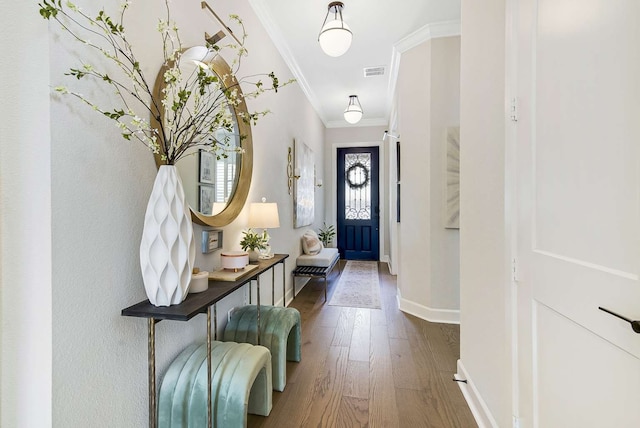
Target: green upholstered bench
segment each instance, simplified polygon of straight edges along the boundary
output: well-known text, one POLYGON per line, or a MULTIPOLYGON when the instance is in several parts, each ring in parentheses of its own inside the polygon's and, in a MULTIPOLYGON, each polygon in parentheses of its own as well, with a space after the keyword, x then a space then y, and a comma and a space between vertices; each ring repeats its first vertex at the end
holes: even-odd
MULTIPOLYGON (((286 385, 286 360, 299 362, 301 358, 301 320, 300 313, 294 308, 267 306, 260 305, 261 344, 270 350, 272 358, 272 372, 273 390, 283 391, 286 385)), ((257 305, 248 305, 235 310, 225 328, 223 337, 224 341, 244 342, 257 344, 257 305)))
MULTIPOLYGON (((212 341, 212 426, 220 428, 239 428, 247 426, 247 413, 268 416, 272 407, 271 355, 265 347, 241 343, 212 341)), ((195 344, 188 347, 171 363, 164 376, 160 389, 158 401, 158 428, 201 428, 207 426, 207 371, 206 344, 195 344)))

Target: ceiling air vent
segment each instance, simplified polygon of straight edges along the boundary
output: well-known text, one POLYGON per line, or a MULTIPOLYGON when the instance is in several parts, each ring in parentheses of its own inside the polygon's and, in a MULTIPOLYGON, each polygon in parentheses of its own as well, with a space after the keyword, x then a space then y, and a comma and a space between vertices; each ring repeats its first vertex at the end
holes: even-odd
POLYGON ((379 66, 375 67, 368 67, 364 68, 364 77, 368 77, 379 76, 384 75, 385 71, 385 67, 383 66, 379 66))

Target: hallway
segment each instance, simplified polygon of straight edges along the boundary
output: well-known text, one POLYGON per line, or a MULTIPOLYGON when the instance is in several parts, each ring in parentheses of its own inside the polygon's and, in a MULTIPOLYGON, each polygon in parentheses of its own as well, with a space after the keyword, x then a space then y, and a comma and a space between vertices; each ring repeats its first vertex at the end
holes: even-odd
MULTIPOLYGON (((326 305, 323 300, 323 280, 313 280, 304 287, 290 306, 298 309, 302 317, 302 362, 296 363, 288 362, 286 390, 281 393, 274 391, 272 412, 268 418, 249 415, 249 427, 396 427, 476 427, 475 422, 456 383, 452 381, 459 355, 459 326, 430 323, 397 310, 395 277, 389 274, 387 264, 379 264, 382 309, 349 308, 326 305)), ((329 283, 329 302, 339 276, 333 273, 329 283)))

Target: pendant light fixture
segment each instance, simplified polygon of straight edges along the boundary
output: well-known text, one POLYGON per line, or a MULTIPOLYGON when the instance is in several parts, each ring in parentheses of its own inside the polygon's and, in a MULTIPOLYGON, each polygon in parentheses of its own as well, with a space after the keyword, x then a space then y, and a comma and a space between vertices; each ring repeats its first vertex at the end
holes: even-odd
POLYGON ((358 95, 349 95, 349 101, 348 105, 344 113, 344 118, 348 123, 352 124, 356 124, 362 118, 363 112, 362 108, 358 99, 358 95))
POLYGON ((343 19, 342 14, 343 2, 335 1, 328 4, 328 10, 319 35, 318 40, 323 51, 328 55, 334 57, 338 57, 344 54, 350 47, 352 39, 352 33, 350 29, 343 19), (333 19, 327 22, 331 13, 333 15, 333 19))

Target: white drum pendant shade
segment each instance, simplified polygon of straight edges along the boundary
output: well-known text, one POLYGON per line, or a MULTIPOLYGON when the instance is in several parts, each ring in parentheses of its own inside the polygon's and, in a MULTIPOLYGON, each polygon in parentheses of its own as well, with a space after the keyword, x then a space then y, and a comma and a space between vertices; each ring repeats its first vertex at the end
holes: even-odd
POLYGON ((146 211, 140 248, 140 261, 145 290, 151 304, 158 306, 168 306, 181 303, 187 297, 195 256, 195 245, 190 210, 186 200, 181 180, 175 166, 171 165, 164 165, 159 168, 146 211))
POLYGON ((348 25, 341 20, 332 20, 324 25, 320 32, 319 41, 321 47, 324 53, 332 57, 338 57, 346 53, 350 46, 352 41, 352 33, 348 25))

